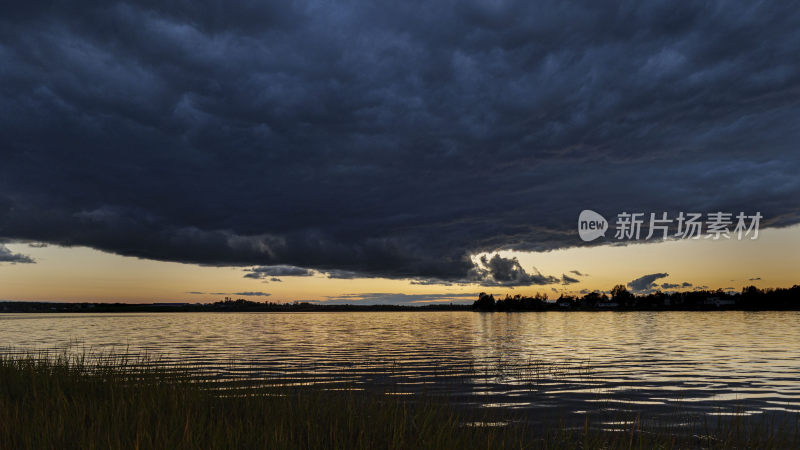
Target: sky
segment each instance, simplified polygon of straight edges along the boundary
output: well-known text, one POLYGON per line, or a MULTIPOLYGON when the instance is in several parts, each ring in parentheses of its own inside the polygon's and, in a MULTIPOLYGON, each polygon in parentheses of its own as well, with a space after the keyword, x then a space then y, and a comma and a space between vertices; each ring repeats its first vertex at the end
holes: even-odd
POLYGON ((399 2, 72 2, 26 3, 5 7, 0 29, 0 299, 83 301, 212 301, 227 296, 257 300, 383 303, 468 302, 479 292, 562 295, 609 289, 619 282, 636 291, 792 286, 800 270, 800 126, 799 10, 786 4, 757 2, 539 2, 485 1, 399 2), (635 241, 614 238, 614 219, 626 211, 677 217, 680 212, 761 214, 758 239, 679 239, 673 222, 668 240, 635 241), (610 224, 607 235, 586 243, 578 234, 578 215, 586 209, 600 213, 610 224))

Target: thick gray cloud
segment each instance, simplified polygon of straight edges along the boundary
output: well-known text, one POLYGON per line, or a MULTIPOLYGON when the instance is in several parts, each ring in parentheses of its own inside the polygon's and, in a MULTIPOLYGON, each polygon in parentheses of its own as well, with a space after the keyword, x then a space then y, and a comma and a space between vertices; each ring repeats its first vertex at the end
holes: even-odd
POLYGON ((311 276, 315 273, 308 269, 291 266, 280 265, 276 266, 266 266, 254 267, 246 270, 245 278, 264 279, 268 278, 272 281, 279 281, 281 280, 275 277, 288 276, 298 276, 302 277, 311 276))
MULTIPOLYGON (((563 280, 552 276, 547 276, 540 273, 534 268, 534 273, 529 273, 522 267, 517 258, 505 258, 496 253, 491 259, 484 255, 480 257, 479 262, 471 272, 469 278, 462 281, 467 282, 474 282, 486 286, 519 286, 542 285, 558 283, 563 280)), ((569 277, 563 276, 564 283, 567 284, 566 281, 569 277)))
POLYGON ((339 279, 353 279, 365 276, 364 274, 350 270, 344 270, 332 269, 325 272, 325 274, 328 278, 339 279))
POLYGON ((14 253, 4 245, 0 243, 0 263, 5 262, 9 262, 13 264, 20 263, 35 263, 35 260, 29 256, 17 253, 14 253))
POLYGON ((647 292, 656 288, 657 286, 655 282, 657 280, 669 276, 669 273, 655 273, 642 276, 627 283, 628 288, 637 293, 647 292))
POLYGON ((5 6, 0 28, 0 238, 85 246, 136 257, 213 265, 264 266, 288 265, 329 273, 460 282, 489 269, 487 283, 543 283, 552 279, 512 267, 487 269, 473 263, 470 255, 502 249, 543 250, 582 245, 574 228, 578 212, 587 207, 608 216, 624 211, 759 211, 766 217, 761 227, 793 225, 800 217, 800 165, 798 116, 800 111, 799 9, 781 2, 526 2, 353 2, 340 5, 314 1, 245 3, 124 1, 23 3, 5 6))

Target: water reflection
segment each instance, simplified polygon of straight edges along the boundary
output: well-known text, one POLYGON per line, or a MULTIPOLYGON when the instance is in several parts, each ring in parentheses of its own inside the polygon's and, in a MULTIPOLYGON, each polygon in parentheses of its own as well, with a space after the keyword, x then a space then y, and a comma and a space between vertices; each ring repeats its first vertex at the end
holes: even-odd
POLYGON ((463 403, 492 408, 529 408, 549 406, 580 413, 590 408, 637 410, 682 407, 724 414, 723 406, 748 411, 800 411, 800 329, 795 326, 800 316, 799 312, 725 312, 570 312, 510 313, 434 312, 106 314, 0 314, 0 346, 30 349, 46 349, 78 344, 92 350, 144 352, 162 356, 164 361, 189 361, 230 378, 283 377, 300 384, 323 383, 335 388, 342 385, 391 385, 396 396, 423 391, 446 392, 463 403))

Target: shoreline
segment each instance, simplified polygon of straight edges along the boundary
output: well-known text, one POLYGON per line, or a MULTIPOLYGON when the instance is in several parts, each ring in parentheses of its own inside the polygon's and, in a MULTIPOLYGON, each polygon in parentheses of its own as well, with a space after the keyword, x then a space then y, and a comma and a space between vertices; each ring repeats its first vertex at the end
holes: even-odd
POLYGON ((611 291, 611 296, 594 291, 579 297, 562 295, 557 300, 549 300, 547 295, 537 294, 532 297, 518 295, 495 299, 494 295, 481 292, 472 304, 438 302, 418 305, 400 304, 327 304, 315 301, 273 302, 268 301, 258 302, 240 298, 235 300, 227 297, 223 300, 211 303, 168 302, 136 303, 13 301, 0 301, 0 313, 41 313, 68 312, 72 313, 101 312, 123 313, 128 312, 318 312, 467 311, 490 312, 593 311, 800 311, 800 285, 795 285, 790 288, 759 289, 753 286, 743 288, 741 293, 703 290, 699 291, 666 293, 659 291, 638 295, 630 292, 622 285, 617 285, 611 291))
POLYGON ((0 314, 40 314, 73 313, 190 313, 217 312, 221 313, 250 312, 276 313, 319 312, 447 312, 460 311, 480 313, 594 312, 715 312, 726 311, 761 312, 800 311, 800 304, 795 307, 769 308, 725 306, 665 307, 618 307, 614 308, 594 307, 561 307, 554 305, 536 309, 506 310, 478 310, 469 305, 449 305, 412 306, 400 305, 322 305, 302 303, 298 304, 287 303, 283 306, 214 307, 213 304, 182 304, 168 305, 113 303, 70 303, 48 302, 0 302, 0 314))

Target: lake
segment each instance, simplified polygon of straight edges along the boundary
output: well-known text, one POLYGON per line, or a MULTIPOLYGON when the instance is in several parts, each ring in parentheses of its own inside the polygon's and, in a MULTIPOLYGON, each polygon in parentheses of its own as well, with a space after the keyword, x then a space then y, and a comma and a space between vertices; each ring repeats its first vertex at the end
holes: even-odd
POLYGON ((521 313, 429 312, 191 313, 67 314, 0 314, 0 346, 19 350, 124 351, 158 356, 163 363, 190 362, 223 379, 279 378, 297 383, 382 389, 392 394, 446 393, 453 401, 480 408, 515 409, 551 407, 567 415, 603 411, 669 413, 675 411, 720 414, 800 413, 800 312, 539 312, 521 313))

